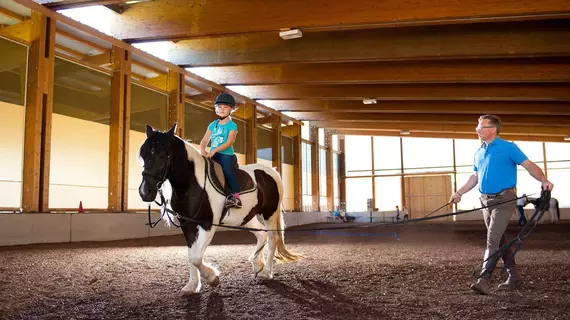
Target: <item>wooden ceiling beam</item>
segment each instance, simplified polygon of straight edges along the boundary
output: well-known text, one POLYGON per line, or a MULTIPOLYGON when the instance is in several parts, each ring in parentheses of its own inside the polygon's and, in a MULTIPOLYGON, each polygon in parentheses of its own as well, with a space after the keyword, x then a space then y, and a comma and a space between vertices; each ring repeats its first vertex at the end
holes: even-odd
POLYGON ((500 82, 570 82, 570 59, 566 57, 549 58, 527 58, 505 59, 408 61, 376 62, 326 63, 302 64, 273 64, 215 67, 208 68, 211 80, 224 85, 304 84, 379 83, 459 83, 500 82))
MULTIPOLYGON (((424 123, 438 123, 461 124, 477 124, 478 115, 452 114, 425 114, 416 113, 412 114, 364 113, 347 113, 305 112, 289 112, 288 114, 300 120, 307 121, 324 121, 331 120, 354 121, 359 121, 379 123, 415 122, 424 123)), ((570 126, 570 116, 521 115, 506 115, 496 114, 501 117, 503 123, 527 125, 570 126)))
POLYGON ((481 114, 483 110, 493 110, 491 111, 498 114, 531 115, 570 115, 570 102, 516 102, 476 101, 379 101, 375 104, 365 104, 360 100, 272 100, 266 104, 282 112, 314 112, 337 113, 353 112, 358 113, 430 113, 453 114, 481 114))
POLYGON ((60 44, 55 44, 55 48, 67 53, 75 56, 83 61, 85 54, 76 50, 69 48, 60 44))
POLYGON ((90 56, 86 56, 82 59, 84 62, 101 66, 111 65, 111 53, 112 52, 108 51, 103 53, 95 55, 90 56))
POLYGON ((250 98, 260 100, 269 100, 324 99, 351 100, 366 99, 389 100, 445 100, 508 101, 570 101, 570 83, 540 83, 536 84, 524 83, 499 83, 495 84, 475 83, 467 83, 444 84, 437 84, 355 84, 333 85, 279 85, 245 86, 239 87, 239 91, 250 98))
POLYGON ((110 50, 105 47, 87 40, 80 37, 67 31, 61 29, 57 29, 56 33, 64 37, 82 44, 89 47, 97 50, 103 53, 104 52, 108 52, 106 51, 110 50))
POLYGON ((210 92, 205 92, 200 94, 194 95, 187 95, 186 98, 193 101, 202 103, 200 102, 212 101, 212 93, 210 92))
POLYGON ((570 19, 562 20, 532 21, 501 23, 395 28, 349 31, 320 32, 306 33, 302 38, 291 41, 284 41, 273 33, 255 33, 212 38, 199 38, 180 41, 174 44, 169 52, 169 59, 172 63, 186 67, 209 66, 227 66, 249 64, 272 63, 344 62, 415 60, 427 60, 510 57, 536 57, 570 55, 570 19))
POLYGON ((77 8, 82 7, 102 5, 107 5, 120 4, 128 2, 130 0, 62 0, 64 1, 51 2, 43 4, 46 7, 52 10, 56 11, 66 9, 77 8))
POLYGON ((29 44, 31 43, 32 35, 32 20, 28 18, 28 20, 8 26, 4 26, 0 28, 0 35, 22 42, 29 44))
MULTIPOLYGON (((405 122, 393 123, 395 122, 383 122, 329 121, 311 121, 311 125, 327 129, 355 129, 364 131, 385 130, 391 130, 395 131, 406 130, 412 130, 416 132, 460 133, 471 134, 475 133, 475 128, 477 124, 477 117, 473 117, 472 124, 453 124, 439 123, 405 122)), ((515 134, 545 136, 566 136, 570 135, 570 127, 543 126, 514 124, 503 123, 501 130, 501 134, 515 134)))
MULTIPOLYGON (((376 136, 410 137, 433 138, 442 138, 465 139, 478 139, 476 133, 469 134, 463 133, 450 133, 428 132, 417 132, 411 131, 408 135, 403 135, 398 131, 370 131, 339 129, 330 129, 331 134, 344 135, 353 135, 376 136)), ((527 134, 501 134, 501 138, 512 141, 529 141, 552 142, 566 142, 563 136, 538 136, 527 134)))
POLYGON ((8 18, 15 20, 19 22, 22 22, 26 20, 30 19, 30 17, 27 17, 11 11, 3 7, 0 7, 0 15, 2 15, 8 18))
POLYGON ((191 37, 210 36, 270 31, 277 33, 281 28, 301 28, 304 32, 315 31, 339 30, 388 27, 451 24, 462 24, 478 22, 507 21, 550 19, 570 16, 570 3, 565 0, 549 0, 521 2, 517 0, 441 0, 434 4, 432 1, 423 1, 403 2, 399 0, 362 0, 356 5, 351 2, 343 1, 325 2, 317 0, 291 0, 277 3, 260 0, 244 1, 223 0, 205 1, 190 6, 186 0, 171 0, 137 4, 121 15, 122 27, 117 30, 117 37, 126 41, 155 40, 177 40, 191 37), (240 23, 229 23, 219 17, 229 17, 240 23))

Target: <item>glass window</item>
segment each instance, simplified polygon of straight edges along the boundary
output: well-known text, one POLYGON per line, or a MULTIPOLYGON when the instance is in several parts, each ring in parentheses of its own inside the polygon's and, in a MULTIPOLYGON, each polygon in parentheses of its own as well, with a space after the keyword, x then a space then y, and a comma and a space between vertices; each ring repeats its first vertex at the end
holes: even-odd
POLYGON ((303 125, 301 127, 301 135, 302 139, 309 140, 311 135, 310 132, 310 126, 309 121, 302 121, 303 125))
POLYGON ((81 201, 84 208, 93 208, 106 209, 108 204, 109 128, 111 104, 111 76, 56 57, 54 69, 54 87, 51 144, 49 204, 50 208, 72 208, 76 209, 81 201))
POLYGON ((321 197, 324 197, 325 201, 324 201, 326 205, 327 189, 327 179, 326 161, 327 153, 326 149, 319 148, 319 193, 321 197))
MULTIPOLYGON (((457 172, 468 173, 473 173, 474 156, 475 152, 480 148, 481 144, 480 140, 468 139, 455 139, 455 150, 456 164, 457 172)), ((460 186, 460 184, 457 185, 460 186)))
POLYGON ((265 160, 272 161, 272 140, 273 131, 262 127, 257 127, 257 157, 265 160))
POLYGON ((546 142, 546 158, 547 162, 553 161, 570 160, 570 143, 564 143, 546 142))
POLYGON ((319 141, 319 145, 321 146, 325 146, 325 136, 324 129, 322 128, 318 128, 319 141))
POLYGON ((347 212, 365 212, 367 208, 367 199, 372 199, 372 178, 346 178, 346 204, 347 212))
POLYGON ((282 163, 285 164, 293 165, 294 164, 293 155, 293 139, 289 137, 285 136, 282 136, 282 163))
POLYGON ((0 169, 0 208, 21 208, 23 163, 23 157, 25 122, 24 94, 26 85, 27 47, 15 43, 4 39, 0 38, 0 115, 0 131, 5 138, 0 139, 0 154, 2 158, 2 165, 0 169))
POLYGON ((130 130, 144 133, 146 130, 146 124, 150 125, 154 128, 162 131, 170 129, 168 125, 168 116, 167 112, 168 98, 166 94, 152 90, 134 83, 131 87, 131 102, 130 125, 130 130))
POLYGON ((379 211, 384 211, 395 210, 395 206, 402 208, 401 201, 401 176, 392 176, 390 177, 376 177, 375 180, 376 206, 379 211))
MULTIPOLYGON (((552 192, 552 197, 556 198, 559 202, 559 206, 562 208, 570 208, 570 197, 567 195, 570 194, 570 162, 566 162, 564 170, 561 168, 549 169, 548 174, 549 180, 554 184, 554 188, 552 192)), ((540 188, 537 189, 540 190, 540 188)))
POLYGON ((376 136, 373 137, 374 143, 374 159, 375 173, 376 175, 400 173, 401 171, 401 162, 400 137, 380 137, 376 136))
MULTIPOLYGON (((194 105, 189 103, 185 103, 185 124, 184 131, 185 139, 189 142, 194 144, 199 145, 207 130, 208 125, 212 122, 217 119, 217 116, 212 108, 208 108, 208 109, 194 105)), ((238 134, 245 135, 245 131, 241 132, 238 124, 238 134)))
POLYGON ((307 142, 302 142, 302 148, 301 146, 302 156, 302 203, 304 211, 312 211, 312 206, 313 202, 312 195, 312 179, 311 156, 311 144, 305 143, 307 142))
MULTIPOLYGON (((542 142, 515 141, 514 142, 529 159, 537 164, 540 168, 544 170, 544 157, 543 146, 542 142)), ((520 166, 518 168, 520 171, 525 169, 520 166)))
POLYGON ((453 169, 453 148, 452 139, 422 138, 406 138, 408 137, 402 139, 404 160, 404 172, 408 173, 415 172, 427 172, 448 171, 453 169))
POLYGON ((345 138, 345 150, 346 172, 346 176, 370 176, 372 172, 371 151, 371 136, 363 136, 347 135, 345 138))
POLYGON ((246 151, 246 122, 242 120, 234 118, 233 117, 233 121, 236 123, 238 132, 233 146, 236 153, 239 153, 245 155, 246 151))
MULTIPOLYGON (((139 159, 139 149, 146 139, 146 125, 149 124, 159 131, 169 130, 167 113, 168 107, 168 99, 167 95, 133 83, 131 86, 131 104, 130 123, 129 146, 129 166, 128 189, 128 209, 143 209, 148 208, 148 203, 143 202, 140 198, 138 191, 139 186, 141 182, 142 163, 139 159)), ((153 201, 151 207, 157 207, 153 201)))
POLYGON ((0 100, 11 104, 23 106, 24 104, 25 97, 27 61, 27 47, 5 39, 0 37, 0 100))
POLYGON ((333 157, 333 197, 335 198, 339 198, 340 192, 339 193, 340 185, 339 174, 340 169, 339 167, 340 155, 334 152, 333 157))
POLYGON ((332 135, 332 147, 333 151, 340 151, 339 148, 339 139, 338 135, 332 135))
MULTIPOLYGON (((480 194, 478 187, 480 186, 477 186, 468 192, 463 195, 461 201, 458 205, 458 210, 469 210, 481 207, 481 203, 479 198, 480 194)), ((466 183, 473 172, 472 169, 470 173, 457 173, 456 177, 457 181, 457 187, 459 188, 466 183)))

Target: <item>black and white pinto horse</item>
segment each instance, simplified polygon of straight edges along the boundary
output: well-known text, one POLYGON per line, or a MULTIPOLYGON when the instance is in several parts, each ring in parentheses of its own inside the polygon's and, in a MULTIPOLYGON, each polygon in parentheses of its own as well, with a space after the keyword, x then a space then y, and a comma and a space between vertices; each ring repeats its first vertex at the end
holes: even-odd
POLYGON ((201 155, 197 149, 174 134, 176 128, 176 124, 167 132, 160 132, 147 125, 146 132, 147 139, 141 146, 139 155, 144 162, 144 167, 139 193, 143 201, 148 202, 154 201, 160 188, 166 180, 171 184, 172 194, 168 200, 173 212, 177 214, 188 248, 190 262, 188 283, 181 289, 184 294, 195 294, 201 290, 201 275, 211 287, 219 284, 219 270, 203 261, 204 252, 211 241, 217 228, 214 224, 221 224, 229 226, 241 226, 270 231, 251 231, 257 238, 256 248, 250 258, 255 276, 264 279, 273 279, 274 258, 281 261, 297 261, 302 257, 289 251, 285 248, 283 232, 270 230, 282 230, 284 226, 281 205, 283 194, 283 185, 279 174, 271 168, 259 164, 241 165, 241 182, 248 180, 254 187, 242 191, 241 197, 242 205, 241 209, 231 208, 229 214, 225 208, 225 195, 216 178, 223 182, 223 175, 218 164, 201 155), (268 243, 268 251, 264 261, 262 251, 268 243), (258 219, 258 215, 263 218, 264 224, 258 219))

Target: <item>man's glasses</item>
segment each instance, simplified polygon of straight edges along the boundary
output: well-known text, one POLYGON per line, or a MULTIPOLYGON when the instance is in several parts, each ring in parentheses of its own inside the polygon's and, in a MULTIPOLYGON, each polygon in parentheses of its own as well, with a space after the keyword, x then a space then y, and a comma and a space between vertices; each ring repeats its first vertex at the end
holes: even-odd
POLYGON ((484 126, 480 125, 479 125, 474 129, 479 130, 485 128, 495 128, 495 126, 491 125, 484 126))

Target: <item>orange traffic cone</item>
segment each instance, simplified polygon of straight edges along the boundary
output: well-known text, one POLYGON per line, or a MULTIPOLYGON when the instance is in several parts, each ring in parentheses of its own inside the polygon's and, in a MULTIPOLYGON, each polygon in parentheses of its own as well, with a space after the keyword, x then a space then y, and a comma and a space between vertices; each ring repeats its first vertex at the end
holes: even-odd
POLYGON ((81 200, 79 205, 78 212, 79 213, 84 213, 84 210, 82 205, 82 201, 81 200))

